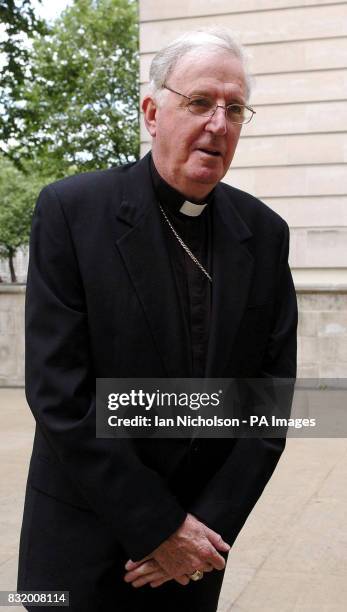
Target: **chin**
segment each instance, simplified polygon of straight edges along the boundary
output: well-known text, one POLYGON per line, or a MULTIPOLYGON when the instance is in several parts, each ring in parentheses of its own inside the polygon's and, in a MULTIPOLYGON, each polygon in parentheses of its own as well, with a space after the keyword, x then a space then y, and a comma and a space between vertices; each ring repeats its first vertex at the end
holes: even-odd
POLYGON ((213 186, 221 180, 225 174, 224 168, 224 164, 219 163, 211 165, 206 164, 196 165, 190 168, 190 179, 195 182, 207 185, 211 184, 213 186))
POLYGON ((204 168, 203 170, 198 171, 191 173, 190 180, 196 183, 199 183, 203 185, 211 185, 211 189, 222 179, 224 175, 220 172, 214 172, 209 169, 204 168))

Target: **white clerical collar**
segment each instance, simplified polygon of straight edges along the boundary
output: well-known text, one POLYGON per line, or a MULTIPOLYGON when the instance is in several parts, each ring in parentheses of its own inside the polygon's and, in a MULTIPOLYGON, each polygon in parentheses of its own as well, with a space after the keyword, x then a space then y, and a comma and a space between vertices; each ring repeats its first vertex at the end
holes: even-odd
POLYGON ((179 210, 182 214, 193 217, 199 216, 207 205, 207 203, 201 204, 196 204, 189 201, 185 201, 179 210))

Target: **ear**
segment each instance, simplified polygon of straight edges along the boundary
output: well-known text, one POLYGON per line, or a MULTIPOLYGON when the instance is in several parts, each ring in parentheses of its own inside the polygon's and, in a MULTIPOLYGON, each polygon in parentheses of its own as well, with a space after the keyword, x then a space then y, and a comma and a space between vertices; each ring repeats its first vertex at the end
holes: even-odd
POLYGON ((157 106, 155 101, 150 95, 146 95, 142 103, 142 108, 144 115, 144 119, 146 127, 151 136, 155 138, 156 132, 156 118, 157 106))

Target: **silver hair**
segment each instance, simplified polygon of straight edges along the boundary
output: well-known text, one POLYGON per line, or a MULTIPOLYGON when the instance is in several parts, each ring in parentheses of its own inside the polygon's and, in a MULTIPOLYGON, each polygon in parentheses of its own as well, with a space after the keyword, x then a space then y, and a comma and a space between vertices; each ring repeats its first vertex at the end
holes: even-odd
POLYGON ((164 86, 177 63, 183 56, 192 51, 226 51, 241 61, 244 69, 246 81, 246 99, 249 100, 251 89, 251 77, 248 71, 246 55, 244 49, 224 28, 211 27, 209 28, 187 32, 162 49, 158 51, 152 61, 150 69, 150 90, 152 95, 159 101, 164 86))

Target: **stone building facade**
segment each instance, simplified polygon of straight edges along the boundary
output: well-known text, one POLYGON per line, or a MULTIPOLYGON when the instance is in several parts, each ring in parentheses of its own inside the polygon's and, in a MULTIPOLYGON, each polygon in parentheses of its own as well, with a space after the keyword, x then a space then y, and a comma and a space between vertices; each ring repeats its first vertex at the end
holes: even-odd
MULTIPOLYGON (((347 117, 347 3, 343 1, 320 0, 183 0, 139 0, 140 16, 141 92, 145 92, 150 62, 154 53, 164 44, 184 31, 207 25, 221 25, 230 29, 246 47, 254 83, 251 101, 257 112, 255 120, 245 126, 233 164, 225 179, 230 184, 253 193, 287 220, 291 229, 290 262, 298 295, 300 316, 299 331, 299 375, 303 377, 347 377, 347 117)), ((8 287, 0 283, 0 385, 19 385, 23 383, 23 325, 24 287, 8 287)), ((149 137, 142 123, 141 130, 142 155, 149 149, 149 137)), ((20 280, 24 272, 20 268, 20 280)))
MULTIPOLYGON (((224 180, 233 185, 257 196, 287 220, 291 230, 290 262, 298 297, 300 315, 299 334, 299 375, 303 377, 347 377, 347 103, 347 3, 327 0, 193 0, 140 0, 141 92, 145 92, 150 62, 155 52, 164 44, 187 30, 216 25, 228 28, 245 47, 249 58, 249 67, 254 79, 251 103, 257 114, 251 123, 243 127, 241 139, 231 167, 224 180)), ((147 131, 141 124, 141 146, 143 155, 150 147, 147 131)))

